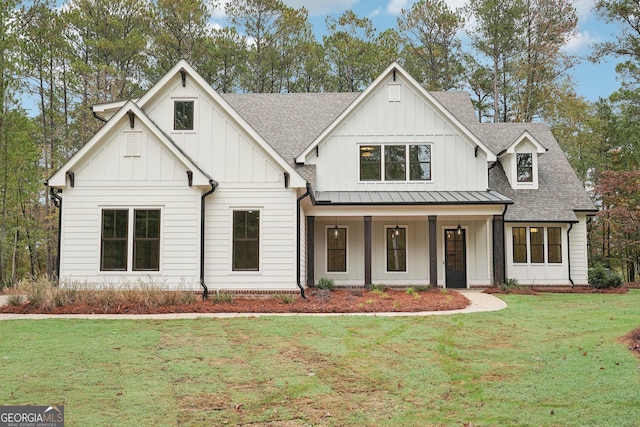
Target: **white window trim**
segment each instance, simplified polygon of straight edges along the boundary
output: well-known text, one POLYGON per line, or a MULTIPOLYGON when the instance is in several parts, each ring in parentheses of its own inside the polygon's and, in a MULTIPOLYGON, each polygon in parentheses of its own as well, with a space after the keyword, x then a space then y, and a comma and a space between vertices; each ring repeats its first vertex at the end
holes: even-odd
POLYGON ((229 206, 229 221, 229 266, 228 270, 229 274, 240 276, 262 275, 263 271, 262 261, 263 263, 263 219, 264 207, 229 206), (259 211, 259 233, 258 240, 259 238, 258 247, 259 252, 258 261, 258 270, 234 270, 233 267, 233 239, 234 241, 233 232, 233 217, 234 211, 259 211))
POLYGON ((513 183, 512 187, 515 189, 538 189, 538 157, 535 152, 521 151, 517 151, 513 154, 512 183, 513 183), (532 182, 522 182, 518 181, 518 171, 517 158, 518 154, 530 154, 532 158, 532 182))
POLYGON ((410 230, 407 224, 395 224, 391 225, 384 225, 384 239, 385 245, 384 258, 385 274, 392 275, 409 275, 410 267, 410 255, 410 230), (405 264, 406 268, 405 271, 389 271, 388 268, 387 255, 388 257, 388 250, 387 233, 389 229, 395 229, 396 225, 400 228, 404 228, 406 236, 405 237, 406 246, 405 249, 405 264))
POLYGON ((152 277, 162 275, 163 270, 164 236, 164 229, 165 225, 164 216, 164 206, 158 205, 147 206, 133 205, 99 205, 97 214, 98 218, 97 230, 98 240, 97 263, 97 275, 102 276, 124 275, 129 276, 138 276, 143 275, 152 277), (133 232, 135 225, 135 210, 160 210, 160 232, 159 263, 158 270, 133 270, 133 232), (127 247, 127 270, 101 270, 101 262, 102 252, 101 248, 102 240, 102 214, 104 210, 128 210, 127 247))
POLYGON ((197 117, 198 97, 172 97, 171 100, 172 104, 171 109, 171 118, 170 133, 185 134, 195 134, 197 127, 197 117), (181 130, 175 129, 175 108, 176 102, 187 102, 192 101, 194 105, 193 108, 193 129, 185 129, 181 130))
POLYGON ((325 240, 325 248, 324 252, 325 262, 325 274, 330 275, 349 275, 349 234, 349 225, 334 224, 332 225, 325 225, 325 234, 324 232, 325 240), (346 243, 345 241, 346 248, 345 255, 346 271, 329 271, 328 268, 329 259, 328 258, 328 238, 328 230, 333 229, 336 225, 340 228, 346 229, 346 243))
POLYGON ((366 143, 364 142, 356 144, 357 155, 356 153, 357 164, 356 168, 358 176, 358 183, 361 184, 382 183, 387 184, 397 184, 399 183, 410 184, 433 183, 434 177, 433 169, 434 159, 434 150, 435 144, 432 142, 423 142, 375 143, 366 143), (426 145, 430 146, 430 179, 426 180, 410 180, 410 168, 409 147, 414 145, 426 145), (381 180, 362 180, 360 174, 360 150, 362 146, 379 146, 381 150, 381 167, 380 165, 381 176, 381 180), (386 173, 385 166, 385 146, 405 146, 407 154, 405 160, 405 180, 387 180, 384 178, 386 173))

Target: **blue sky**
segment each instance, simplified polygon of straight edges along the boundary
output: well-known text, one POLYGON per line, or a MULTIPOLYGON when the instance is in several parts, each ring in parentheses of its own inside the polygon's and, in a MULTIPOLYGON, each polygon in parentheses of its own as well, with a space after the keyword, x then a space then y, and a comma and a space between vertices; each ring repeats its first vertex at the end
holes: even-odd
MULTIPOLYGON (((402 8, 409 9, 414 2, 413 0, 283 0, 287 5, 297 8, 304 6, 309 11, 310 19, 316 33, 320 37, 325 29, 325 17, 329 15, 337 17, 350 8, 354 10, 358 16, 370 18, 378 32, 396 26, 398 14, 402 8)), ((610 40, 619 28, 605 23, 594 15, 592 9, 596 0, 578 0, 573 2, 578 14, 578 33, 564 48, 569 53, 584 58, 591 53, 591 45, 595 43, 610 40)), ((606 98, 619 87, 620 83, 616 79, 615 67, 616 61, 612 59, 601 64, 593 64, 584 59, 571 73, 576 83, 576 92, 588 99, 594 101, 601 97, 606 98)), ((455 8, 463 7, 467 0, 445 0, 450 7, 455 8)), ((224 15, 221 6, 214 18, 214 22, 224 25, 224 15)))

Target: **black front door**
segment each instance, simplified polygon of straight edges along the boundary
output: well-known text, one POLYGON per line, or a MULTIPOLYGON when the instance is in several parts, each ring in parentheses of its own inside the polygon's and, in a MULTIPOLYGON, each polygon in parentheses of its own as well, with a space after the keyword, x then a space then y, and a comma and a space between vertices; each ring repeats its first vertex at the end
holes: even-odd
POLYGON ((445 266, 446 288, 467 288, 466 277, 466 233, 464 229, 445 229, 445 266))

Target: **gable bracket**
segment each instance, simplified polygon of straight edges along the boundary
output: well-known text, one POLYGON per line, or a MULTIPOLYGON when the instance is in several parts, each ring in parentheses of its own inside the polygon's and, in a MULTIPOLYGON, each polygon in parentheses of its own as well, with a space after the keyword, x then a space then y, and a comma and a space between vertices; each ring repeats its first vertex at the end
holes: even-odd
POLYGON ((315 149, 316 153, 316 157, 319 157, 319 145, 316 145, 315 149))
POLYGON ((135 113, 131 110, 130 109, 127 113, 127 114, 129 118, 130 123, 130 127, 133 129, 135 125, 135 113))
POLYGON ((395 83, 396 79, 396 71, 394 68, 393 73, 393 80, 395 83))
POLYGON ((285 188, 289 188, 290 176, 291 175, 287 172, 284 172, 284 186, 285 188))
POLYGON ((69 179, 70 185, 72 187, 74 187, 75 183, 75 173, 72 171, 67 171, 66 174, 69 179))
POLYGON ((193 172, 191 170, 187 170, 186 172, 188 180, 188 186, 191 187, 192 187, 193 183, 193 172))
POLYGON ((185 69, 181 69, 180 71, 182 84, 182 87, 186 87, 186 71, 185 69))
POLYGON ((476 157, 477 159, 479 147, 477 144, 474 149, 474 157, 476 157))

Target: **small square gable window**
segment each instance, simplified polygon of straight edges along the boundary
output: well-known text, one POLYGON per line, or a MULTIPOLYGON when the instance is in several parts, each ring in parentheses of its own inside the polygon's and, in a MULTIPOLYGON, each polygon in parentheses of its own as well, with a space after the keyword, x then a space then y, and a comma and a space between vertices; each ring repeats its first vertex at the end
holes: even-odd
POLYGON ((174 130, 193 130, 194 126, 194 101, 175 101, 174 106, 174 130))

